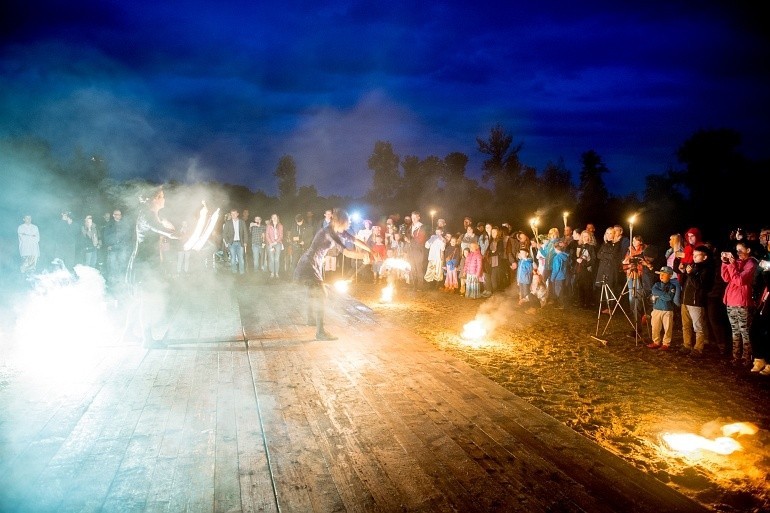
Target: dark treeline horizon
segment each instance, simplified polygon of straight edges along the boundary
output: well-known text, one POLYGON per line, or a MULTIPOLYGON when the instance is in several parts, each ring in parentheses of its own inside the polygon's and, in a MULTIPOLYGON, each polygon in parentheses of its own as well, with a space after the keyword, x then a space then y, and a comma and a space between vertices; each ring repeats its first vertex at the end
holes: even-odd
POLYGON ((579 230, 593 222, 600 238, 605 228, 616 223, 628 228, 628 218, 635 214, 634 234, 642 235, 646 242, 665 248, 669 235, 698 226, 706 240, 722 246, 734 228, 757 229, 767 226, 765 188, 770 161, 752 161, 740 153, 741 135, 731 129, 699 130, 675 151, 680 167, 646 175, 645 190, 622 196, 614 194, 605 187, 604 175, 611 172, 593 149, 582 154, 577 184, 560 158, 540 171, 520 161, 521 144, 514 144, 513 137, 498 125, 492 128, 487 139, 477 138, 477 148, 485 157, 480 181, 466 176, 468 156, 456 151, 443 157, 399 156, 389 142, 377 141, 366 164, 372 186, 360 197, 320 196, 314 184, 296 184, 297 167, 291 155, 282 156, 273 172, 279 193, 275 196, 240 185, 211 182, 154 184, 144 180, 114 181, 109 175, 109 162, 77 148, 71 161, 63 163, 53 156, 49 143, 38 138, 22 137, 0 141, 0 160, 3 166, 2 238, 2 272, 17 268, 18 253, 16 229, 28 212, 41 230, 41 250, 45 247, 62 210, 72 211, 76 224, 88 213, 96 219, 118 207, 130 215, 139 205, 138 199, 150 186, 165 185, 167 200, 164 216, 176 224, 193 220, 204 199, 210 208, 250 210, 250 218, 278 213, 285 226, 292 226, 295 214, 314 213, 314 224, 320 221, 324 209, 338 207, 354 211, 378 223, 395 214, 401 218, 414 210, 421 212, 423 223, 431 223, 430 211, 435 211, 435 219, 444 218, 452 231, 459 231, 464 217, 495 224, 508 223, 516 230, 530 231, 529 219, 538 216, 540 234, 552 227, 563 228, 563 212, 569 212, 568 224, 579 230))

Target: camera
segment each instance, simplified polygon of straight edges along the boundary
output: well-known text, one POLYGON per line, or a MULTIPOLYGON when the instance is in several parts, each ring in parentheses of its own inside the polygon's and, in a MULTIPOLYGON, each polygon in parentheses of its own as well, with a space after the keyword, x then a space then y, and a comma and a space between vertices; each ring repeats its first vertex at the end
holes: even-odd
POLYGON ((759 262, 759 267, 764 271, 770 270, 770 260, 763 260, 759 262))
POLYGON ((732 253, 728 251, 726 251, 721 253, 721 258, 723 261, 727 261, 732 257, 732 253))

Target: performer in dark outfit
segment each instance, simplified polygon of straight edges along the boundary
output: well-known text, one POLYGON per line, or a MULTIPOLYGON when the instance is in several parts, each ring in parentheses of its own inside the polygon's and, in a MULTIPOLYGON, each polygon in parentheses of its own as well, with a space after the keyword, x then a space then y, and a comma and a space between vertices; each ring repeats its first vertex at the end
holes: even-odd
POLYGON ((162 268, 161 237, 176 239, 173 224, 159 217, 159 211, 165 207, 165 198, 163 189, 158 187, 149 198, 142 198, 143 204, 136 221, 134 246, 127 269, 126 280, 138 303, 139 321, 144 342, 147 347, 164 347, 163 341, 153 341, 152 327, 162 315, 165 308, 166 285, 162 268))
POLYGON ((325 331, 324 326, 325 292, 323 280, 324 259, 328 251, 335 247, 341 248, 344 255, 350 258, 363 258, 363 252, 351 251, 346 248, 346 243, 360 247, 364 252, 371 253, 370 248, 347 231, 350 225, 350 220, 347 212, 335 208, 332 215, 332 219, 328 226, 319 230, 315 235, 310 246, 299 259, 294 274, 295 281, 308 287, 308 324, 317 326, 316 340, 334 340, 338 338, 325 331))

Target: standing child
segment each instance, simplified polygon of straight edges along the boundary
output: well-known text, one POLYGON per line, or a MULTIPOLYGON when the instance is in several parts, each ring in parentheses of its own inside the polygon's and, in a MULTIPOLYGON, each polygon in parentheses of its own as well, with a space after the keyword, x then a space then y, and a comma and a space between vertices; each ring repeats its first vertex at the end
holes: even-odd
POLYGON ((383 263, 387 256, 387 249, 382 235, 376 235, 374 244, 372 247, 372 266, 375 283, 379 281, 381 277, 383 263))
POLYGON ((653 310, 651 316, 652 343, 646 346, 652 349, 669 350, 673 335, 674 321, 674 312, 680 302, 681 289, 677 280, 670 280, 674 272, 670 266, 664 266, 656 272, 659 276, 660 281, 656 282, 652 287, 653 310), (663 330, 662 341, 661 338, 661 330, 663 330))
POLYGON ((462 254, 458 268, 459 272, 460 291, 459 292, 460 295, 465 295, 466 291, 466 278, 465 265, 467 257, 470 252, 470 247, 465 247, 467 248, 462 249, 462 254))
POLYGON ((475 299, 481 296, 480 283, 483 272, 482 254, 478 243, 472 243, 470 246, 470 251, 466 257, 464 268, 466 279, 466 297, 475 299))
POLYGON ((425 282, 436 282, 436 288, 442 284, 444 280, 443 271, 443 256, 446 244, 441 228, 436 228, 435 233, 430 239, 425 242, 425 246, 428 250, 427 268, 424 277, 425 282))
POLYGON ((554 302, 555 308, 564 309, 566 290, 566 285, 568 276, 569 258, 568 254, 564 249, 563 241, 559 240, 554 245, 554 253, 551 264, 551 279, 553 283, 554 302))
POLYGON ((533 261, 532 280, 530 290, 531 295, 537 300, 539 301, 541 307, 545 307, 548 296, 548 290, 547 283, 540 270, 541 266, 533 261))
POLYGON ((528 302, 530 298, 530 289, 532 281, 533 269, 533 262, 531 257, 527 250, 520 249, 517 256, 518 261, 517 266, 517 282, 519 286, 519 295, 520 297, 518 305, 522 305, 528 302))
POLYGON ((445 290, 449 292, 455 292, 458 288, 457 270, 460 260, 461 250, 460 252, 460 247, 457 243, 457 238, 453 236, 449 241, 449 245, 445 251, 446 275, 445 286, 445 290))

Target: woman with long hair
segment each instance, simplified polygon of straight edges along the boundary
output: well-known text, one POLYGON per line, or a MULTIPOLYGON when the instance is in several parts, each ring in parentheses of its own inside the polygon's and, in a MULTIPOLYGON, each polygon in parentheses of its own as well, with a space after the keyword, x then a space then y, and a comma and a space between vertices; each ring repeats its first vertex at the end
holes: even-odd
POLYGON ((338 247, 346 257, 359 259, 363 257, 364 253, 372 254, 370 248, 347 231, 350 226, 350 219, 348 213, 343 210, 335 209, 332 214, 332 218, 330 224, 316 233, 309 247, 301 256, 294 271, 294 280, 306 286, 308 290, 307 317, 307 324, 316 326, 316 340, 334 340, 338 338, 325 331, 324 324, 325 303, 326 291, 324 287, 323 277, 324 261, 327 253, 333 248, 338 247), (349 251, 345 245, 354 245, 363 251, 349 251))

